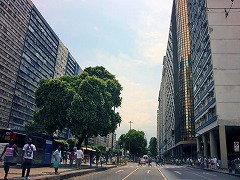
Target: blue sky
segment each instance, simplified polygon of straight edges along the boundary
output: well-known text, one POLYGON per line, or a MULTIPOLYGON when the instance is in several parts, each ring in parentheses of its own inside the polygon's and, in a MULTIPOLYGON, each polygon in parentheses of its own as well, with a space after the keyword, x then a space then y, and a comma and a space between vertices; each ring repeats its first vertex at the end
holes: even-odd
POLYGON ((152 137, 156 137, 157 127, 157 118, 158 96, 161 81, 162 67, 162 61, 166 51, 171 12, 172 0, 31 0, 35 5, 55 32, 66 46, 82 68, 93 66, 103 66, 110 72, 115 75, 124 88, 122 94, 123 101, 121 106, 118 110, 122 118, 122 123, 116 132, 118 138, 122 133, 127 133, 130 127, 129 121, 132 121, 132 128, 138 130, 144 131, 148 140, 152 137))

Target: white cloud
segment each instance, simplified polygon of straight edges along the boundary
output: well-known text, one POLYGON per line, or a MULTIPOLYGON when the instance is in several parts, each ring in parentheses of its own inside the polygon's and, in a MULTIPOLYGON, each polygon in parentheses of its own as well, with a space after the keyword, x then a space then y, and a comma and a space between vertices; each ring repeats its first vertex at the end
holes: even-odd
POLYGON ((144 131, 148 139, 153 136, 156 136, 156 124, 157 98, 160 85, 162 59, 166 51, 170 20, 170 16, 172 0, 161 1, 157 0, 108 0, 104 1, 96 0, 89 1, 83 0, 66 0, 62 1, 56 0, 33 0, 39 10, 54 29, 57 34, 61 34, 61 38, 82 68, 83 67, 102 65, 113 74, 117 76, 116 77, 124 87, 122 94, 123 100, 122 105, 118 110, 122 117, 122 121, 121 126, 117 129, 118 137, 129 130, 129 121, 133 121, 132 128, 144 131), (112 44, 106 44, 105 39, 112 35, 117 35, 113 39, 116 44, 122 43, 114 49, 112 44), (126 45, 129 49, 124 49, 124 42, 121 38, 129 40, 126 45), (97 43, 104 48, 94 49, 97 43), (101 37, 104 33, 110 36, 101 37))

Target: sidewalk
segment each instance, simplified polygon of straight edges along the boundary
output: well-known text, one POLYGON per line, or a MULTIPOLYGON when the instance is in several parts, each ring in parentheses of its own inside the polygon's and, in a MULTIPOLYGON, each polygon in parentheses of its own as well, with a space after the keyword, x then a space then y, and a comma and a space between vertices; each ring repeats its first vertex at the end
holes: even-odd
POLYGON ((196 166, 187 166, 190 167, 202 169, 208 171, 213 171, 217 172, 231 175, 235 176, 240 177, 240 174, 235 174, 235 170, 232 170, 231 174, 228 169, 218 169, 208 168, 204 168, 196 166))
MULTIPOLYGON (((57 180, 69 178, 76 176, 80 176, 81 175, 90 173, 98 171, 101 171, 116 167, 116 165, 108 165, 104 164, 103 167, 97 166, 99 167, 93 166, 91 169, 89 165, 85 164, 83 164, 81 169, 77 169, 74 167, 69 167, 69 165, 61 164, 58 171, 60 173, 59 175, 55 175, 53 167, 32 167, 30 172, 30 176, 31 180, 57 180)), ((21 178, 21 166, 16 166, 11 166, 10 169, 8 176, 8 179, 11 180, 20 180, 21 178)), ((4 170, 5 169, 1 168, 0 173, 0 180, 3 180, 4 174, 4 170)))

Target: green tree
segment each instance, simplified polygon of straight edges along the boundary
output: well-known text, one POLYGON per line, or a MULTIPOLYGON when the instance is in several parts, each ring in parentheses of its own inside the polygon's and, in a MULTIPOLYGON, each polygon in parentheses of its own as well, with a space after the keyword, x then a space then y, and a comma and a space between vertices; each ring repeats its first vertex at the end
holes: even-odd
POLYGON ((143 137, 145 137, 145 133, 142 131, 137 131, 133 129, 129 130, 128 133, 124 134, 122 134, 119 138, 119 144, 122 145, 125 150, 129 150, 129 146, 130 148, 130 154, 135 155, 141 156, 145 154, 146 152, 147 140, 143 137))
POLYGON ((74 138, 70 138, 66 140, 67 141, 65 142, 69 144, 69 150, 73 150, 74 146, 79 142, 74 138), (76 143, 76 144, 75 145, 75 143, 76 143))
POLYGON ((58 130, 62 130, 65 128, 70 128, 72 134, 76 136, 81 144, 85 138, 100 135, 105 136, 109 133, 114 132, 117 127, 121 122, 121 118, 118 112, 115 112, 115 108, 120 107, 122 99, 120 96, 122 90, 122 86, 115 77, 102 66, 96 67, 87 67, 80 76, 65 76, 53 79, 44 79, 40 81, 39 87, 36 91, 36 101, 37 109, 34 115, 34 121, 43 124, 43 125, 47 132, 52 133, 58 130))
POLYGON ((151 154, 151 156, 155 157, 157 154, 157 141, 156 137, 151 137, 149 144, 149 147, 148 147, 151 154))
POLYGON ((99 155, 102 154, 104 154, 106 151, 106 147, 101 145, 96 145, 98 146, 94 146, 93 149, 95 149, 99 155))

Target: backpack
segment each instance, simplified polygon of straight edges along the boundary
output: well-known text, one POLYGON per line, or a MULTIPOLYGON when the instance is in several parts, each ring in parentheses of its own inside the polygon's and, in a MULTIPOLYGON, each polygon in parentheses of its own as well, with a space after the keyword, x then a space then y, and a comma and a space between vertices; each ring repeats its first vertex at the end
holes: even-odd
POLYGON ((26 147, 26 155, 27 157, 31 157, 33 152, 33 147, 31 145, 28 145, 27 149, 26 147))

